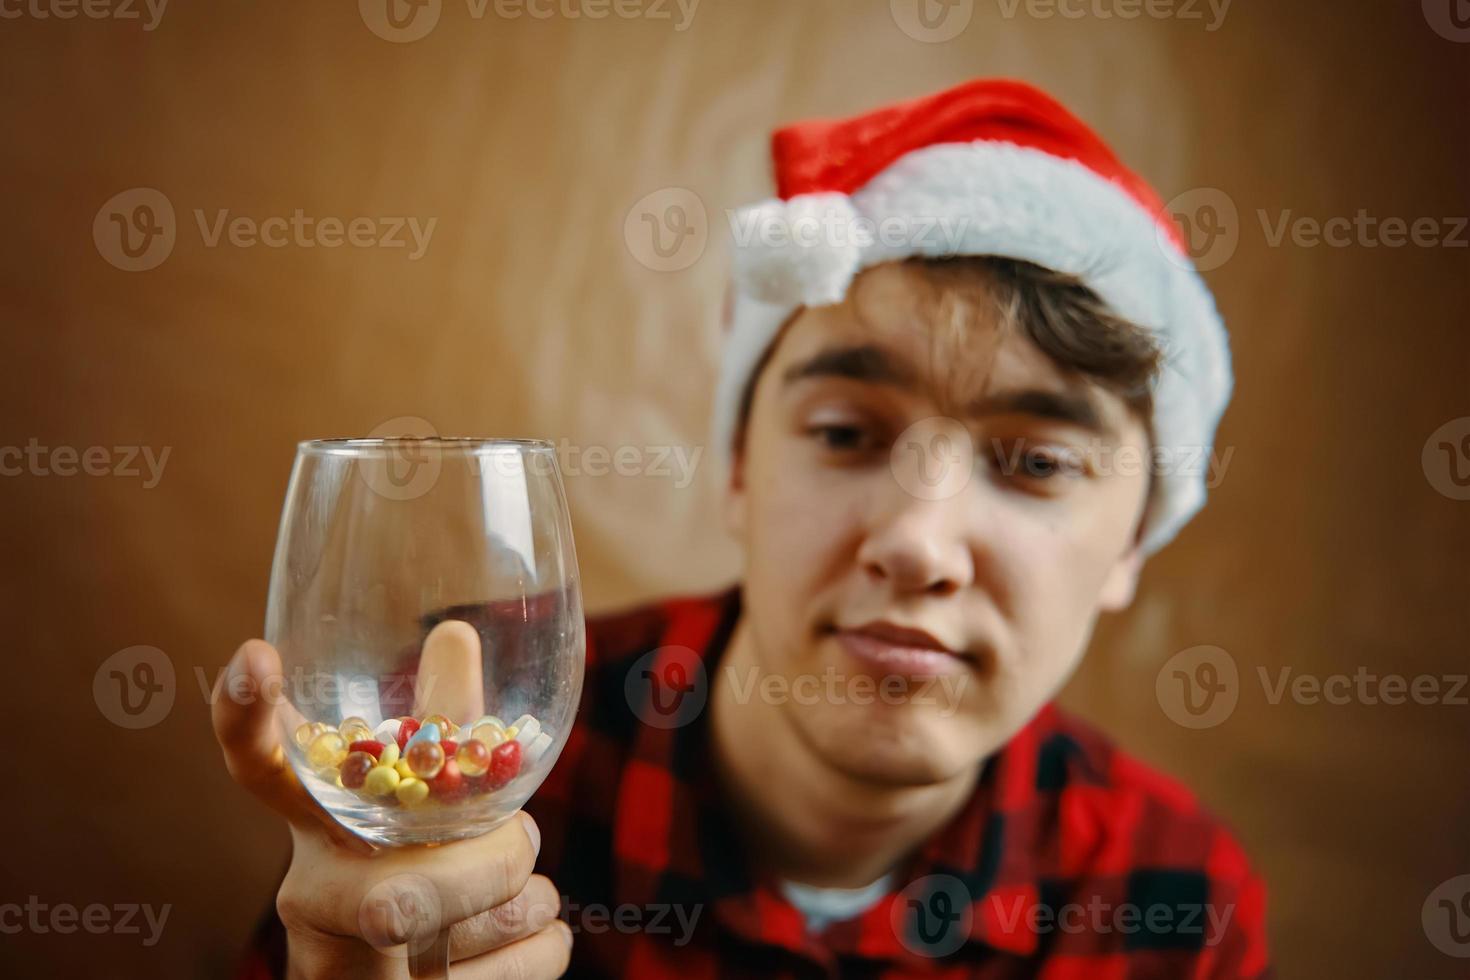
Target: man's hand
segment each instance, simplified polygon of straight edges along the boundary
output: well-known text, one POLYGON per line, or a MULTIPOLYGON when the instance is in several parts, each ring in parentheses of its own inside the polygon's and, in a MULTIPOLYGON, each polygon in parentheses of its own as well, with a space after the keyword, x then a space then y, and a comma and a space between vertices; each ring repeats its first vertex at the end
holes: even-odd
POLYGON ((430 944, 442 924, 451 924, 450 949, 455 978, 557 977, 567 969, 572 939, 570 929, 556 918, 560 900, 550 879, 532 873, 541 835, 530 817, 523 813, 483 837, 436 846, 376 850, 335 823, 305 792, 285 758, 275 714, 278 709, 265 694, 282 674, 280 655, 270 644, 254 639, 239 647, 214 694, 213 725, 231 776, 287 819, 293 836, 292 862, 277 897, 277 910, 288 934, 290 977, 408 978, 408 954, 430 944))

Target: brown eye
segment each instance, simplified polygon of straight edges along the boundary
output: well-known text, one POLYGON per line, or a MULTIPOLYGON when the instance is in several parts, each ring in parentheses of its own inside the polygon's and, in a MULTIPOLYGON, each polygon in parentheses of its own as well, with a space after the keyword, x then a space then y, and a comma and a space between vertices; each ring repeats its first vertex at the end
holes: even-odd
POLYGON ((825 425, 811 427, 807 432, 827 450, 841 452, 850 452, 865 448, 868 440, 866 431, 861 427, 853 425, 825 425))
POLYGON ((1021 470, 1024 475, 1040 479, 1045 479, 1061 475, 1065 472, 1065 464, 1054 455, 1039 451, 1031 451, 1023 455, 1021 462, 1021 470))

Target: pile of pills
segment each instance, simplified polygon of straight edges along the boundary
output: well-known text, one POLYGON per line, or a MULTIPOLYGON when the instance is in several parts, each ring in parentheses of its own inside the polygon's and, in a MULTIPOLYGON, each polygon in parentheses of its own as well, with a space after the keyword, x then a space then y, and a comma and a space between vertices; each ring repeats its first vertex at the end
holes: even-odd
POLYGON ((409 717, 386 720, 373 729, 362 717, 348 717, 335 727, 317 722, 302 724, 293 735, 297 745, 304 753, 309 767, 321 777, 378 802, 417 806, 431 799, 451 803, 473 794, 499 790, 541 757, 552 744, 552 737, 531 714, 523 715, 509 726, 491 714, 462 726, 437 713, 421 720, 409 717))

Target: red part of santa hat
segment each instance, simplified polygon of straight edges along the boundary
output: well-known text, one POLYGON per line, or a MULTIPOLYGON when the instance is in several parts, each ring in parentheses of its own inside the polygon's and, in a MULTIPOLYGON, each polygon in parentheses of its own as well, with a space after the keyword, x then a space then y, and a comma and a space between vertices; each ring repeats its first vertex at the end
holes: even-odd
POLYGON ((1184 250, 1179 230, 1147 183, 1121 163, 1105 142, 1059 103, 1032 86, 1012 80, 981 80, 848 119, 805 122, 777 130, 771 139, 779 197, 741 209, 733 214, 734 270, 712 434, 720 452, 731 452, 744 388, 784 324, 799 308, 839 303, 862 268, 913 257, 996 256, 1028 261, 1080 279, 1119 315, 1154 332, 1165 357, 1154 387, 1152 467, 1157 486, 1142 528, 1145 552, 1160 549, 1203 506, 1214 434, 1234 386, 1227 337, 1212 297, 1184 250))
POLYGON ((1136 174, 1126 167, 1096 134, 1055 99, 1031 85, 1010 79, 979 79, 936 94, 892 105, 847 120, 811 120, 783 127, 773 134, 771 144, 777 193, 784 201, 800 195, 830 192, 851 194, 907 153, 926 146, 980 142, 1003 142, 1034 149, 1055 157, 1074 160, 1123 189, 1143 210, 1153 214, 1166 234, 1183 248, 1177 227, 1155 192, 1136 174))

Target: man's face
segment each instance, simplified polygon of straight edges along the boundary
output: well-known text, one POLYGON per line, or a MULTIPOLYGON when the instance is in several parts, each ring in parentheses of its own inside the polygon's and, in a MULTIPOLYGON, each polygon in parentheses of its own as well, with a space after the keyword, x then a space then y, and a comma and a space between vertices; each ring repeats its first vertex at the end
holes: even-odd
POLYGON ((778 700, 797 734, 828 764, 855 777, 887 784, 921 785, 957 776, 1003 745, 1061 687, 1080 659, 1099 611, 1130 602, 1140 561, 1134 539, 1146 496, 1147 472, 1105 463, 1120 449, 1146 459, 1147 431, 1119 398, 1062 369, 1017 331, 1002 330, 982 294, 962 331, 951 326, 945 313, 959 294, 923 265, 889 263, 864 272, 841 305, 804 310, 786 326, 757 382, 727 501, 731 527, 744 544, 746 614, 761 672, 784 676, 786 696, 778 700), (965 458, 924 426, 896 442, 912 424, 946 415, 967 429, 974 446, 974 468, 928 490, 938 466, 965 458), (951 653, 915 650, 933 644, 884 625, 927 632, 951 653))

